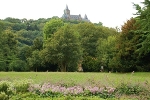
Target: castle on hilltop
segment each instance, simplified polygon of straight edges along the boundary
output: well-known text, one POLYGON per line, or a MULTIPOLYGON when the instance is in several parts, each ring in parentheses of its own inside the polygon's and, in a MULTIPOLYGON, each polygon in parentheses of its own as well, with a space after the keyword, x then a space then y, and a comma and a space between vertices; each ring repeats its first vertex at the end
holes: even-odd
POLYGON ((78 15, 70 15, 70 9, 69 11, 67 4, 66 7, 64 11, 64 13, 62 17, 62 18, 68 20, 72 20, 83 21, 90 22, 90 21, 87 16, 86 13, 83 19, 80 14, 78 15))

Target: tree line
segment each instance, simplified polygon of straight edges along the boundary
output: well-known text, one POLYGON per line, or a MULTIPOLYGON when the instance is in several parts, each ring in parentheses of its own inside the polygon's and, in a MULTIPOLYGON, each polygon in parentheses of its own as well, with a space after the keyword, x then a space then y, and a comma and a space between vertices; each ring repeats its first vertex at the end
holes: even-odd
POLYGON ((98 72, 101 70, 102 65, 105 71, 121 72, 140 71, 150 71, 149 63, 150 57, 149 41, 150 35, 149 36, 150 30, 150 0, 145 0, 143 3, 144 7, 141 7, 137 4, 133 4, 137 11, 136 17, 128 20, 122 26, 120 32, 116 27, 116 29, 103 26, 101 22, 97 23, 86 22, 82 22, 73 20, 70 21, 55 17, 44 19, 46 18, 41 18, 37 20, 29 19, 30 20, 13 18, 9 17, 0 21, 0 71, 64 71, 62 72, 71 71, 98 72))

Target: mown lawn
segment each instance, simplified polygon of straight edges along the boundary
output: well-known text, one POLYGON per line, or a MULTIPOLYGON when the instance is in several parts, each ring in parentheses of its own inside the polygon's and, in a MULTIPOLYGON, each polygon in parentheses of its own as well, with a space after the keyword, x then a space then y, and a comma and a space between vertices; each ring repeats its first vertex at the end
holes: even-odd
POLYGON ((16 80, 31 79, 36 83, 50 82, 53 83, 61 82, 68 83, 72 82, 76 84, 86 84, 88 82, 95 82, 99 83, 103 85, 111 85, 115 86, 123 82, 129 82, 133 83, 142 82, 146 82, 150 83, 150 73, 143 72, 127 73, 94 73, 87 73, 81 72, 83 73, 77 72, 0 72, 0 80, 7 80, 11 81, 16 80))

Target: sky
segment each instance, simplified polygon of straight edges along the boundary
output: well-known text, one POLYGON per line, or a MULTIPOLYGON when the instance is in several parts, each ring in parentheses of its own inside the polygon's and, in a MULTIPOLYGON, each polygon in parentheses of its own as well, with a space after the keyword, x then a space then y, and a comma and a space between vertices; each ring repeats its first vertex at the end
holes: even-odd
POLYGON ((0 19, 4 19, 8 17, 23 19, 23 18, 30 19, 49 18, 53 17, 54 16, 62 17, 64 10, 66 7, 67 4, 70 11, 70 14, 75 15, 79 15, 80 13, 83 18, 85 14, 86 14, 89 20, 94 23, 102 22, 104 26, 111 27, 116 28, 114 27, 119 27, 125 23, 123 22, 125 22, 132 17, 134 17, 134 15, 136 12, 135 8, 134 8, 132 3, 141 4, 139 3, 145 0, 0 0, 0 19))

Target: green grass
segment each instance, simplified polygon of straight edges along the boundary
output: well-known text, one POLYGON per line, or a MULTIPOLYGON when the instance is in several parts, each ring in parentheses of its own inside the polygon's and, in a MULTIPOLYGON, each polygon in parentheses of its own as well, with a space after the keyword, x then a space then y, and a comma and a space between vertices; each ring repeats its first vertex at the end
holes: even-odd
MULTIPOLYGON (((143 84, 143 87, 145 83, 150 84, 150 73, 143 72, 127 73, 100 73, 102 72, 97 73, 93 73, 75 72, 0 72, 0 81, 5 80, 12 81, 17 80, 32 79, 34 83, 38 83, 38 84, 46 82, 54 83, 52 84, 59 83, 69 84, 71 83, 79 85, 88 85, 88 84, 92 85, 96 85, 109 86, 116 87, 122 83, 141 84, 139 85, 143 84)), ((104 100, 104 99, 97 97, 73 97, 70 99, 67 97, 50 98, 47 97, 43 98, 41 97, 33 94, 33 96, 29 93, 25 94, 20 94, 12 96, 13 97, 9 100, 27 100, 25 99, 32 100, 104 100), (19 99, 20 98, 22 99, 19 99)), ((139 100, 133 95, 127 96, 128 95, 124 95, 119 98, 119 100, 139 100)), ((118 99, 111 98, 107 100, 118 100, 118 99)), ((139 95, 138 98, 140 97, 139 95)), ((149 86, 148 84, 147 86, 149 86)), ((146 98, 145 100, 147 100, 146 98)))
POLYGON ((88 83, 89 82, 94 82, 102 85, 111 86, 115 86, 123 82, 129 82, 133 83, 133 84, 138 82, 143 83, 141 82, 146 82, 150 83, 150 73, 142 72, 135 72, 134 74, 130 73, 97 73, 89 73, 71 72, 0 72, 0 80, 7 80, 11 81, 16 80, 31 79, 36 83, 41 83, 45 82, 58 83, 58 82, 71 83, 79 84, 83 85, 88 83))
MULTIPOLYGON (((57 97, 52 97, 54 98, 50 97, 44 97, 44 98, 39 96, 35 94, 31 94, 28 93, 24 94, 20 94, 16 95, 9 99, 12 100, 17 100, 15 99, 20 100, 106 100, 102 98, 101 98, 94 96, 96 97, 79 97, 71 96, 57 97)), ((109 100, 117 100, 114 98, 108 98, 110 99, 106 99, 109 100)))

